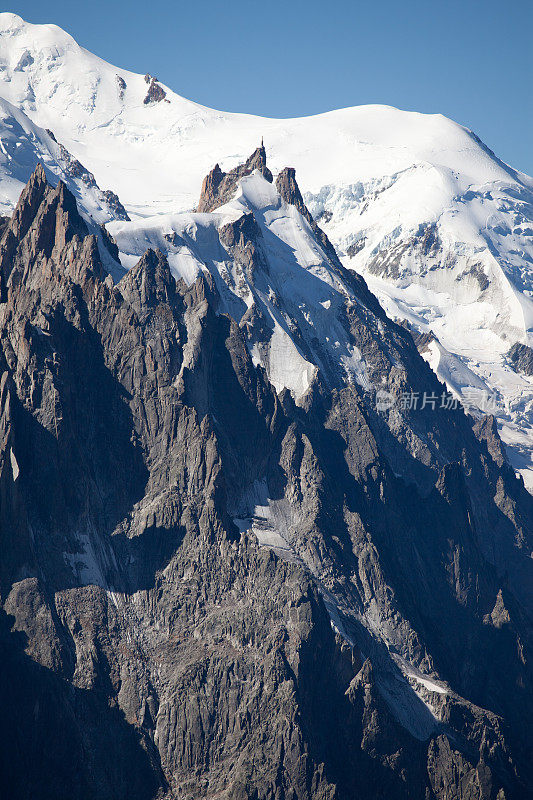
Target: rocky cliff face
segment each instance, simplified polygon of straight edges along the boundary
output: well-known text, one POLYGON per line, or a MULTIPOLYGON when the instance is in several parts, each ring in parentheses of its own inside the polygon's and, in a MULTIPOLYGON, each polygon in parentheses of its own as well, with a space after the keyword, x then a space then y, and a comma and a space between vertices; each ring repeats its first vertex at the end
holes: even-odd
POLYGON ((166 93, 159 83, 157 78, 147 74, 145 76, 145 81, 148 85, 148 90, 143 102, 146 105, 160 102, 166 98, 166 93))
POLYGON ((516 342, 511 348, 508 353, 507 356, 514 369, 528 376, 533 376, 533 349, 526 345, 516 342))
MULTIPOLYGON (((206 798, 232 800, 347 800, 374 797, 432 800, 516 800, 531 796, 531 571, 532 499, 508 465, 492 419, 474 424, 460 409, 377 409, 376 386, 390 394, 443 390, 405 330, 391 323, 366 288, 331 255, 328 268, 336 281, 329 320, 364 363, 369 383, 346 380, 278 286, 272 236, 254 208, 215 230, 218 252, 239 271, 249 302, 231 315, 221 276, 205 269, 193 282, 175 281, 164 253, 149 250, 115 286, 67 188, 50 186, 41 169, 36 170, 0 240, 0 511, 2 616, 0 620, 2 786, 11 798, 206 798), (309 386, 301 395, 274 388, 271 370, 275 331, 268 312, 276 306, 299 352, 313 369, 309 386)), ((278 179, 279 194, 291 217, 328 254, 327 245, 309 221, 293 173, 278 179)), ((212 176, 203 193, 204 209, 224 201, 223 179, 212 176)), ((287 251, 283 271, 297 268, 287 251)))
POLYGON ((5 176, 0 195, 0 215, 10 214, 37 161, 42 161, 53 184, 53 173, 65 181, 83 211, 89 211, 99 224, 124 215, 117 203, 66 172, 64 160, 43 129, 52 129, 60 143, 104 185, 113 188, 135 220, 172 215, 195 206, 203 177, 219 158, 222 168, 211 175, 200 210, 221 208, 213 193, 222 172, 230 174, 264 136, 269 148, 269 169, 278 174, 289 164, 295 167, 309 211, 331 241, 344 265, 363 276, 391 319, 408 322, 420 333, 432 333, 438 340, 425 356, 448 388, 485 414, 487 393, 511 462, 533 494, 533 396, 531 380, 506 355, 515 341, 532 348, 533 290, 533 180, 504 164, 474 133, 440 115, 414 113, 383 106, 359 106, 301 119, 279 120, 223 112, 199 106, 159 83, 149 75, 136 75, 93 56, 59 28, 27 23, 16 14, 0 13, 0 65, 4 102, 0 99, 0 175, 5 176))
POLYGON ((252 173, 256 168, 271 183, 273 179, 272 174, 266 165, 266 152, 263 142, 250 156, 245 163, 236 167, 228 173, 223 172, 217 163, 203 181, 200 199, 197 208, 197 212, 210 212, 221 206, 233 197, 237 188, 238 182, 241 178, 252 173))

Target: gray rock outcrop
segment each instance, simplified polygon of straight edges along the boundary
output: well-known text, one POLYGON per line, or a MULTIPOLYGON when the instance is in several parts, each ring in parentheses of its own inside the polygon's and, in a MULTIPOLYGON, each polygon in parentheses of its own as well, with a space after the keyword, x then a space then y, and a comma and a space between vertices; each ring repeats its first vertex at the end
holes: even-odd
POLYGON ((517 342, 516 341, 507 354, 507 357, 516 371, 529 376, 533 376, 533 349, 527 345, 517 342))
POLYGON ((272 174, 266 164, 266 151, 263 142, 251 155, 244 164, 238 166, 226 174, 217 163, 203 181, 200 198, 197 208, 197 212, 210 212, 231 200, 237 189, 238 181, 243 177, 250 174, 257 168, 270 183, 273 179, 272 174))
MULTIPOLYGON (((375 797, 433 800, 516 800, 532 796, 530 570, 533 500, 505 461, 493 420, 474 422, 459 410, 378 413, 368 391, 329 379, 326 361, 299 405, 286 390, 277 394, 262 367, 255 367, 246 342, 268 340, 259 306, 237 319, 219 312, 220 292, 212 276, 202 274, 189 286, 174 280, 164 254, 150 250, 116 285, 106 272, 96 245, 65 186, 50 187, 39 168, 25 189, 0 241, 0 588, 1 723, 0 780, 8 797, 248 800, 346 800, 375 797), (253 530, 270 525, 285 536, 286 551, 261 547, 253 530), (238 523, 267 504, 272 518, 250 520, 247 533, 238 523)), ((351 292, 338 316, 365 358, 372 383, 393 392, 443 389, 417 351, 410 333, 390 322, 362 282, 348 276, 332 254, 332 264, 351 292)), ((220 230, 220 243, 253 281, 268 268, 268 250, 252 213, 220 230)), ((212 177, 204 187, 205 211, 224 200, 232 182, 212 177)), ((301 203, 293 173, 285 172, 279 190, 286 202, 301 203)), ((244 169, 267 169, 258 150, 244 169)))

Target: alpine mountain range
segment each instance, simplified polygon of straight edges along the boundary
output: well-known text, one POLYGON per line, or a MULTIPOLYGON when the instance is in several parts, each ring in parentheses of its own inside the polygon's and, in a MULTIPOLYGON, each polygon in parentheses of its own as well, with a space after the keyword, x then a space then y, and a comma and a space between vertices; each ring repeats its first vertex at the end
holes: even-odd
POLYGON ((472 132, 442 116, 405 112, 386 106, 360 106, 305 118, 279 120, 215 111, 180 97, 151 74, 136 75, 89 54, 58 26, 28 24, 15 14, 1 13, 0 35, 0 797, 19 800, 526 800, 533 797, 533 180, 504 163, 472 132))

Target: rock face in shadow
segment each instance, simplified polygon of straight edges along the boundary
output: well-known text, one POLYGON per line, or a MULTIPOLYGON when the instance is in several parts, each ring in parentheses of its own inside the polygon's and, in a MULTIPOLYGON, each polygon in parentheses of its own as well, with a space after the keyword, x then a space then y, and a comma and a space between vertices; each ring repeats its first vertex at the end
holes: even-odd
POLYGON ((533 376, 533 350, 527 345, 516 342, 508 352, 507 357, 516 371, 529 376, 533 376))
MULTIPOLYGON (((433 800, 517 800, 531 796, 531 632, 527 596, 532 500, 505 461, 494 424, 486 419, 476 426, 460 411, 380 417, 356 383, 331 388, 320 371, 301 404, 271 386, 264 369, 253 364, 247 336, 262 337, 260 308, 236 320, 219 312, 220 296, 211 275, 201 275, 189 286, 174 280, 164 255, 151 250, 115 285, 103 267, 98 250, 64 185, 52 189, 37 169, 0 240, 0 588, 4 610, 0 618, 2 789, 12 798, 164 798, 226 800, 346 800, 375 797, 433 800)), ((385 377, 388 388, 440 388, 407 332, 389 322, 362 284, 356 283, 342 316, 377 381, 385 377)), ((253 213, 220 230, 220 240, 254 279, 268 264, 268 252, 253 213)), ((294 175, 285 174, 285 201, 299 204, 294 175)), ((207 205, 224 194, 211 188, 207 205)))

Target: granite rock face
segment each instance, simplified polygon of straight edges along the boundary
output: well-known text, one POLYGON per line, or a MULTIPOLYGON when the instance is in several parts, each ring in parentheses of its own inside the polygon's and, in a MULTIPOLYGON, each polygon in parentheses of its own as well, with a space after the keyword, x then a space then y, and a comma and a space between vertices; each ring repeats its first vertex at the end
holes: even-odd
POLYGON ((159 83, 157 78, 146 74, 145 80, 149 85, 148 90, 143 102, 146 105, 152 104, 160 102, 166 98, 166 93, 163 88, 159 83))
POLYGON ((533 349, 527 345, 517 342, 510 348, 507 356, 516 371, 524 374, 528 376, 533 376, 533 349))
POLYGON ((217 163, 203 181, 200 198, 197 208, 197 212, 210 212, 221 206, 232 198, 237 189, 238 181, 243 177, 257 170, 271 183, 273 179, 272 174, 266 164, 266 151, 263 142, 243 164, 236 167, 228 173, 223 172, 217 163))
MULTIPOLYGON (((99 249, 64 185, 49 187, 41 168, 34 173, 0 239, 0 561, 1 787, 12 798, 175 798, 181 800, 348 800, 374 797, 431 800, 516 800, 532 796, 531 589, 532 499, 506 462, 493 420, 474 423, 459 410, 380 415, 357 383, 341 384, 323 359, 306 396, 298 404, 288 391, 276 393, 263 367, 254 365, 248 342, 267 343, 270 334, 257 304, 238 320, 222 312, 220 288, 209 273, 189 285, 174 280, 164 254, 151 250, 115 285, 102 264, 99 249)), ((346 272, 332 253, 332 266, 348 295, 339 317, 364 357, 373 383, 391 391, 442 387, 417 352, 410 333, 390 322, 363 283, 346 272)), ((269 265, 269 250, 253 213, 219 230, 220 245, 258 286, 269 265)), ((239 178, 210 174, 202 192, 203 211, 222 203, 239 178)), ((309 221, 293 172, 277 177, 281 196, 309 221)), ((267 170, 260 151, 237 170, 267 170)))

